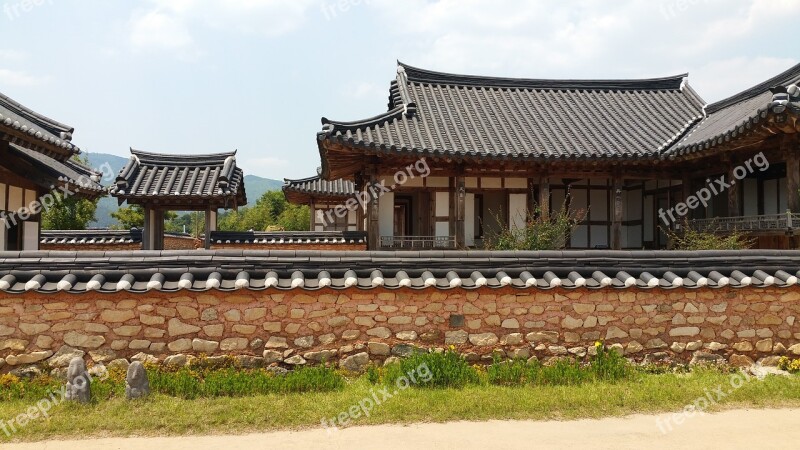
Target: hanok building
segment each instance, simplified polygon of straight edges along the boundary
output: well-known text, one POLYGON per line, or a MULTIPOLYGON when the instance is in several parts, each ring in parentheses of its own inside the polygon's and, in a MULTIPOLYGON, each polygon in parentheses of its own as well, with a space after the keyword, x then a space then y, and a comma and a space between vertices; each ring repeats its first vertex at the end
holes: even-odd
POLYGON ((370 248, 447 247, 481 247, 483 239, 505 227, 520 227, 537 206, 546 215, 564 206, 589 212, 570 238, 570 248, 667 249, 669 236, 662 230, 690 218, 690 226, 708 227, 704 219, 717 218, 716 226, 757 234, 760 247, 787 248, 800 218, 800 165, 798 130, 800 65, 726 100, 708 105, 688 84, 686 75, 640 80, 546 80, 481 77, 432 72, 399 63, 395 80, 391 83, 388 111, 361 121, 345 122, 322 119, 324 129, 316 135, 322 163, 319 177, 303 180, 288 180, 284 188, 288 200, 311 205, 315 212, 315 231, 355 227, 368 232, 370 248), (342 222, 319 221, 328 207, 352 192, 338 188, 352 182, 353 194, 379 182, 394 188, 342 222), (395 177, 423 158, 431 173, 396 183, 395 177), (720 176, 732 183, 727 190, 716 188, 720 176), (698 198, 713 187, 713 194, 699 203, 698 198))
POLYGON ((169 211, 204 211, 206 227, 205 249, 211 247, 211 232, 216 230, 218 210, 236 208, 247 204, 243 173, 236 163, 236 152, 201 155, 181 155, 150 153, 131 149, 131 158, 118 176, 110 192, 119 202, 143 206, 145 216, 142 243, 143 250, 164 250, 164 212, 169 211))
POLYGON ((96 198, 106 194, 99 182, 100 175, 73 159, 81 150, 72 143, 74 128, 48 118, 24 106, 0 93, 0 251, 37 250, 39 246, 41 211, 59 198, 73 197, 96 198))

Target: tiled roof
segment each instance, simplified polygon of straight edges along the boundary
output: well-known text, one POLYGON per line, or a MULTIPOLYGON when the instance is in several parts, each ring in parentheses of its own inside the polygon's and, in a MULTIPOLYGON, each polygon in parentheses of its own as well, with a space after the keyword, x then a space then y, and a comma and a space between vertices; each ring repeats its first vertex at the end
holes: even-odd
POLYGON ((672 148, 667 151, 667 155, 678 156, 701 150, 709 149, 756 130, 760 124, 765 123, 771 114, 779 114, 787 111, 800 115, 800 63, 784 72, 749 89, 723 100, 707 106, 706 111, 707 117, 695 127, 679 142, 672 148))
POLYGON ((130 230, 110 230, 106 229, 90 230, 42 230, 40 233, 40 244, 46 244, 77 245, 116 244, 133 244, 142 242, 142 230, 134 228, 130 230))
POLYGON ((74 132, 74 128, 51 119, 28 108, 0 93, 0 125, 26 134, 34 144, 53 146, 67 151, 67 157, 80 151, 71 141, 74 132))
POLYGON ((236 164, 236 152, 204 155, 174 155, 149 153, 131 149, 132 156, 128 163, 121 171, 111 191, 112 195, 121 199, 142 202, 157 200, 180 203, 181 201, 200 200, 204 201, 215 200, 225 201, 228 206, 241 206, 246 204, 243 172, 236 164))
POLYGON ((121 291, 144 293, 149 291, 260 290, 379 288, 442 289, 510 288, 543 290, 556 288, 575 289, 672 289, 680 287, 695 289, 730 287, 736 288, 787 287, 796 285, 800 274, 800 251, 716 251, 694 252, 664 251, 575 251, 507 252, 422 251, 418 252, 312 251, 271 251, 219 250, 215 251, 64 252, 0 252, 0 292, 19 294, 31 291, 50 293, 61 291, 78 294, 94 291, 111 293, 121 291))
MULTIPOLYGON (((46 244, 69 245, 101 245, 124 244, 136 244, 142 242, 142 230, 137 228, 133 228, 129 230, 93 229, 87 230, 42 230, 40 233, 40 244, 46 244)), ((165 232, 165 236, 180 238, 194 239, 189 233, 165 232)))
POLYGON ((320 195, 328 197, 351 197, 355 195, 355 187, 352 181, 341 179, 329 180, 324 180, 318 175, 313 177, 296 180, 284 179, 284 185, 282 188, 285 193, 290 192, 312 195, 320 195))
POLYGON ((43 179, 36 179, 34 174, 30 173, 25 174, 30 179, 45 188, 50 189, 55 180, 75 191, 79 187, 80 193, 95 196, 105 193, 105 188, 99 184, 99 175, 89 168, 71 159, 61 161, 36 151, 9 142, 9 149, 26 161, 34 165, 43 173, 50 176, 43 179))
POLYGON ((323 119, 323 131, 318 134, 323 160, 323 177, 329 175, 323 142, 327 141, 361 148, 380 153, 389 152, 424 155, 450 155, 466 157, 554 160, 568 159, 629 158, 657 155, 680 139, 689 128, 703 118, 703 101, 685 82, 685 75, 655 79, 633 80, 529 80, 455 75, 422 70, 399 63, 397 76, 392 85, 388 112, 361 121, 342 122, 323 119))
POLYGON ((213 231, 211 234, 211 241, 218 244, 297 244, 365 244, 367 240, 366 232, 337 231, 327 232, 289 232, 285 231, 273 232, 243 232, 213 231))

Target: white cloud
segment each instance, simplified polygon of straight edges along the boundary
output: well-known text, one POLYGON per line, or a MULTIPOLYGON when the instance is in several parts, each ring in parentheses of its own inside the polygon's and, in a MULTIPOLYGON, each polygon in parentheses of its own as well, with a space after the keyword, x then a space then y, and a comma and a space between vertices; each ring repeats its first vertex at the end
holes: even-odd
POLYGON ((192 46, 194 42, 184 22, 163 10, 152 10, 134 18, 131 24, 130 42, 137 49, 157 48, 169 50, 183 50, 192 46))
POLYGON ((795 65, 798 61, 788 58, 757 57, 753 58, 740 57, 730 59, 713 61, 695 70, 692 76, 692 84, 707 101, 714 102, 751 87, 776 75, 795 65))
POLYGON ((183 55, 189 54, 195 56, 201 53, 193 36, 196 28, 209 28, 217 30, 270 37, 281 35, 297 29, 305 20, 306 11, 313 4, 311 0, 150 0, 151 5, 148 9, 136 11, 131 19, 130 42, 136 49, 158 49, 178 52, 183 55))
POLYGON ((28 58, 28 53, 15 49, 4 49, 0 48, 0 60, 7 62, 10 61, 21 61, 28 58))
POLYGON ((347 89, 346 96, 355 98, 360 100, 365 99, 369 99, 371 100, 383 97, 388 97, 389 88, 388 84, 384 87, 378 86, 377 84, 369 82, 360 82, 347 89))
POLYGON ((19 87, 26 87, 37 86, 48 83, 51 79, 49 76, 37 76, 29 74, 26 72, 0 68, 0 85, 14 86, 19 87))
POLYGON ((489 2, 477 0, 373 0, 371 5, 385 29, 396 36, 393 49, 404 62, 435 70, 489 75, 540 78, 601 78, 666 76, 689 71, 691 84, 708 100, 714 100, 760 82, 788 67, 796 56, 790 43, 792 24, 800 14, 800 2, 793 0, 617 0, 613 1, 577 0, 567 2, 500 0, 489 2), (771 41, 764 31, 770 29, 777 45, 764 45, 771 41))

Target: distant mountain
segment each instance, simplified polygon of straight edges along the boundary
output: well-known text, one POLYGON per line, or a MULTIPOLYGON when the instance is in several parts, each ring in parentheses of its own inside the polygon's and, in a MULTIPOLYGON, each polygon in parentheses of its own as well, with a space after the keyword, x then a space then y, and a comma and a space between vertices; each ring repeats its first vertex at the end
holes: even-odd
MULTIPOLYGON (((88 159, 91 167, 102 172, 104 177, 102 183, 105 187, 112 185, 117 175, 127 163, 128 158, 102 153, 83 153, 88 159)), ((265 192, 282 189, 283 181, 259 177, 254 175, 245 175, 244 179, 246 192, 249 204, 254 204, 265 192)), ((117 200, 110 195, 99 200, 96 214, 97 220, 89 226, 95 228, 107 228, 117 223, 110 215, 119 209, 117 200)))
POLYGON ((248 204, 253 204, 268 191, 280 190, 283 186, 283 182, 278 180, 264 178, 253 175, 245 175, 244 179, 247 198, 248 200, 248 204))

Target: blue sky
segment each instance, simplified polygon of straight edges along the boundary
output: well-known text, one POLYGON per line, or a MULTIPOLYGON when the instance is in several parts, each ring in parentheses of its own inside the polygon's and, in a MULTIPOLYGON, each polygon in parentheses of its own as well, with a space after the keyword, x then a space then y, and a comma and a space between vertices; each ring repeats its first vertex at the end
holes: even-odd
POLYGON ((128 148, 175 153, 197 153, 239 150, 238 162, 247 173, 275 179, 313 176, 320 160, 314 138, 322 116, 340 120, 360 119, 384 112, 397 58, 411 65, 448 72, 535 78, 635 78, 690 73, 689 83, 709 102, 723 98, 763 80, 799 62, 795 28, 800 16, 799 0, 612 0, 604 1, 436 0, 0 0, 0 92, 56 119, 76 127, 75 142, 85 150, 128 156, 128 148))

